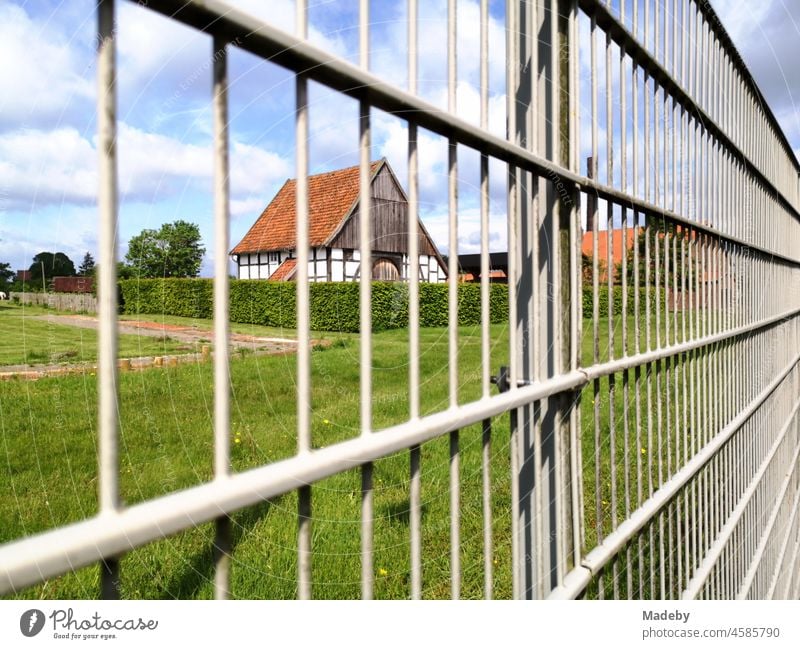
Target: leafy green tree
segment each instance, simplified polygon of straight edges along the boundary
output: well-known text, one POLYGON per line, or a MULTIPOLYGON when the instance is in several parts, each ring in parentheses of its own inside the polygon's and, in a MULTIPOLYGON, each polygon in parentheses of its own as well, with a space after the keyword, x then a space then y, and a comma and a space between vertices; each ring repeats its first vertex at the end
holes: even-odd
POLYGON ((29 268, 31 275, 30 284, 41 283, 43 273, 46 280, 50 281, 53 277, 60 276, 75 276, 77 273, 73 262, 65 253, 61 252, 52 253, 50 252, 40 252, 33 258, 33 262, 29 268))
POLYGON ((95 261, 91 253, 87 251, 84 256, 83 260, 78 270, 78 274, 82 276, 90 276, 94 274, 95 265, 95 261))
POLYGON ((0 291, 7 292, 15 275, 14 271, 12 271, 9 263, 0 263, 0 291))
MULTIPOLYGON (((658 256, 658 285, 662 287, 673 287, 676 282, 680 291, 684 281, 690 283, 695 280, 698 269, 696 260, 697 246, 704 245, 697 233, 671 223, 653 222, 648 230, 640 228, 638 238, 627 252, 627 282, 633 286, 635 273, 634 256, 634 247, 638 248, 639 264, 639 286, 656 286, 656 247, 658 256), (668 245, 669 257, 666 266, 670 275, 664 275, 665 264, 664 255, 668 245), (677 269, 674 265, 675 258, 672 254, 677 247, 677 269), (687 250, 687 257, 683 257, 684 246, 687 250), (647 262, 649 249, 649 265, 647 262)), ((617 267, 617 277, 622 277, 621 262, 617 267)), ((692 290, 691 284, 686 289, 692 290)))
POLYGON ((132 267, 127 265, 123 262, 117 262, 117 280, 128 279, 132 279, 137 277, 136 269, 132 267))
POLYGON ((145 229, 139 234, 130 239, 126 260, 127 264, 134 269, 140 277, 194 277, 198 275, 205 250, 202 244, 198 225, 180 220, 172 223, 163 225, 159 230, 145 229))

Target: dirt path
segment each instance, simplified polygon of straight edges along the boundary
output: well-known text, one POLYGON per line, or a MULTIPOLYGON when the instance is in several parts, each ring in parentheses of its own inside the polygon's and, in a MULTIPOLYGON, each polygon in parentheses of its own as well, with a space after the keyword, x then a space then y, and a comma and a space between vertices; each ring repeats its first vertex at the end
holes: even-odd
MULTIPOLYGON (((213 331, 209 329, 139 320, 118 320, 118 330, 120 334, 142 335, 160 338, 166 336, 172 339, 193 344, 209 343, 213 338, 213 331)), ((296 350, 297 341, 286 338, 262 337, 243 334, 231 333, 231 345, 234 349, 245 348, 261 351, 279 353, 296 350)), ((48 314, 34 317, 36 319, 56 324, 94 329, 98 328, 98 321, 96 317, 81 315, 64 315, 48 314)))
MULTIPOLYGON (((174 340, 190 344, 196 348, 200 349, 207 345, 204 352, 188 353, 119 359, 118 364, 122 370, 136 370, 160 366, 175 366, 179 364, 205 362, 209 361, 213 355, 210 351, 210 342, 213 338, 213 331, 204 328, 168 324, 149 321, 135 321, 119 320, 118 325, 118 333, 162 338, 166 336, 174 340)), ((18 378, 32 380, 49 376, 88 373, 93 375, 96 371, 96 361, 70 364, 24 365, 4 366, 0 368, 0 380, 18 378)), ((292 353, 296 351, 297 341, 286 338, 263 337, 234 333, 230 333, 231 351, 247 350, 256 355, 270 355, 292 353)), ((55 324, 92 329, 98 329, 98 321, 96 317, 81 315, 64 315, 48 314, 33 317, 38 320, 55 324)))

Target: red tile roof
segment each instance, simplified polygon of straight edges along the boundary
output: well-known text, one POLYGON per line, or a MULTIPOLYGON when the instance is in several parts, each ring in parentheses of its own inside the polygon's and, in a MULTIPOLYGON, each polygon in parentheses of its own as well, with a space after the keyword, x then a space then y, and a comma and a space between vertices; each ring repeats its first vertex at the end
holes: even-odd
MULTIPOLYGON (((351 210, 358 196, 359 188, 359 166, 355 166, 308 177, 309 225, 309 238, 311 247, 325 245, 351 210)), ((291 250, 296 248, 296 179, 291 179, 286 182, 240 242, 232 249, 231 254, 249 253, 280 250, 291 250)), ((372 162, 371 171, 373 178, 384 160, 372 162)))
POLYGON ((296 258, 291 258, 285 260, 268 279, 276 281, 288 281, 293 279, 296 266, 296 258))
MULTIPOLYGON (((623 248, 623 233, 621 229, 612 229, 612 264, 617 264, 621 263, 625 251, 633 249, 635 231, 631 228, 626 229, 627 241, 623 248)), ((607 261, 608 247, 608 230, 600 230, 597 232, 598 238, 598 249, 599 259, 603 261, 607 261)), ((593 253, 593 232, 588 232, 583 235, 582 244, 582 253, 591 257, 593 253)))

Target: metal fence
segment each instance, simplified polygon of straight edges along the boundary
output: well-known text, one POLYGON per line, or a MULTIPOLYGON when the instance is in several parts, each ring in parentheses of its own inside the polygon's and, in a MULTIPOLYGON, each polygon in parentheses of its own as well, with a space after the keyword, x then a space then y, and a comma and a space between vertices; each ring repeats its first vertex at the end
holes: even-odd
MULTIPOLYGON (((118 595, 122 554, 205 521, 216 521, 215 596, 229 596, 232 512, 283 493, 298 491, 298 596, 313 597, 312 496, 318 480, 361 466, 361 595, 373 596, 373 462, 394 453, 409 453, 410 597, 422 596, 421 444, 449 436, 451 593, 460 597, 460 428, 481 424, 484 595, 492 597, 491 419, 510 417, 511 542, 513 595, 520 598, 749 598, 796 597, 800 594, 800 421, 798 414, 800 387, 800 183, 793 152, 716 15, 706 1, 684 0, 601 2, 594 0, 511 1, 506 4, 507 138, 488 132, 488 1, 480 2, 480 125, 456 117, 456 3, 448 1, 448 110, 440 110, 417 96, 417 0, 408 2, 408 89, 398 88, 369 72, 369 2, 360 2, 360 65, 353 65, 308 43, 306 2, 297 1, 297 34, 291 35, 217 1, 149 0, 147 8, 212 35, 215 184, 215 479, 205 484, 124 509, 119 497, 115 276, 117 205, 114 1, 98 3, 99 139, 101 149, 99 425, 100 514, 92 519, 0 547, 0 592, 10 592, 94 562, 101 563, 103 597, 118 595), (399 116, 408 123, 408 188, 410 215, 418 215, 418 132, 423 127, 449 140, 449 408, 420 416, 419 280, 410 281, 408 421, 384 430, 372 430, 372 335, 360 335, 361 436, 313 451, 310 438, 311 388, 308 285, 308 84, 311 79, 360 101, 361 258, 370 263, 369 190, 371 112, 374 107, 399 116), (296 456, 242 473, 230 473, 227 251, 229 243, 227 48, 233 44, 296 73, 298 407, 296 456), (480 152, 482 299, 480 399, 460 404, 458 340, 458 145, 480 152), (497 394, 491 383, 489 309, 489 159, 507 165, 510 326, 507 389, 497 394), (598 246, 599 231, 619 229, 634 242, 620 259, 598 246), (580 251, 585 230, 593 240, 587 276, 580 251), (582 319, 584 294, 594 317, 582 319), (589 91, 591 109, 582 109, 581 93, 589 91)), ((370 283, 361 283, 361 332, 371 332, 370 283)), ((418 278, 416 218, 409 218, 410 277, 418 278)))
POLYGON ((80 313, 93 314, 97 312, 97 301, 94 295, 90 293, 56 293, 12 292, 9 295, 10 299, 17 301, 22 304, 40 305, 61 311, 70 311, 80 313))

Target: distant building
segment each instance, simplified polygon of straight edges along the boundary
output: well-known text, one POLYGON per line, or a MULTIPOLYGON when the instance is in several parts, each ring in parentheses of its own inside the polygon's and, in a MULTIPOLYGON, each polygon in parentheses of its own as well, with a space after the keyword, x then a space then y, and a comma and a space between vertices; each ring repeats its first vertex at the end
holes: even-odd
POLYGON ((18 281, 29 282, 31 279, 31 270, 16 270, 16 280, 18 281))
MULTIPOLYGON (((462 282, 472 283, 481 281, 481 255, 476 253, 474 254, 463 254, 458 256, 459 277, 462 282)), ((491 252, 489 255, 489 279, 490 283, 508 283, 508 252, 491 252)), ((448 259, 445 255, 445 263, 449 263, 448 259)))
MULTIPOLYGON (((635 239, 635 232, 633 228, 627 228, 625 239, 621 229, 613 229, 611 241, 612 247, 611 256, 612 272, 616 273, 616 269, 628 252, 633 250, 635 239)), ((608 230, 601 230, 597 231, 599 282, 607 282, 608 278, 607 272, 608 254, 608 230)), ((581 248, 582 254, 591 259, 593 255, 593 232, 587 232, 583 235, 581 248)), ((615 277, 615 281, 621 278, 615 277)))
POLYGON ((92 293, 94 282, 94 278, 89 276, 56 276, 52 281, 53 291, 59 293, 92 293))
MULTIPOLYGON (((309 280, 313 282, 358 281, 362 275, 359 247, 360 235, 359 202, 359 166, 308 176, 309 241, 309 280)), ((238 279, 267 279, 275 281, 290 281, 296 278, 296 180, 290 178, 283 186, 243 238, 230 253, 237 265, 238 279)), ((408 200, 388 162, 384 159, 372 163, 371 198, 372 261, 369 277, 374 280, 407 280, 410 267, 408 253, 408 200)), ((422 223, 418 220, 420 280, 424 282, 441 282, 446 280, 446 265, 422 223)))

